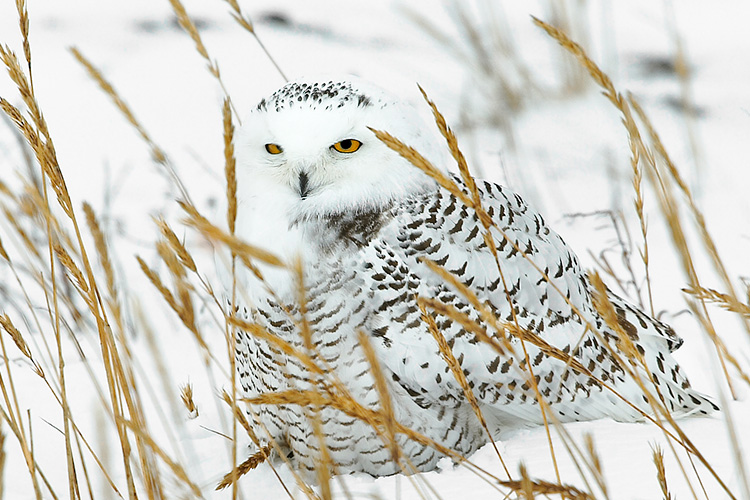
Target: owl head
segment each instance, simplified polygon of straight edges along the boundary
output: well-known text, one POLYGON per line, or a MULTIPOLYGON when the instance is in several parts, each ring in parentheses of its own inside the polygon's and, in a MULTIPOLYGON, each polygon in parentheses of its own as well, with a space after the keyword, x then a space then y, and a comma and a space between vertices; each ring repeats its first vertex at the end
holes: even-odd
POLYGON ((422 172, 380 141, 370 129, 384 130, 416 149, 437 166, 444 165, 445 147, 439 139, 435 125, 425 126, 413 107, 374 85, 355 78, 341 79, 304 78, 287 84, 260 102, 244 120, 236 138, 237 174, 240 185, 239 202, 244 197, 262 198, 298 217, 312 217, 352 211, 377 209, 424 190, 434 188, 434 183, 422 172))

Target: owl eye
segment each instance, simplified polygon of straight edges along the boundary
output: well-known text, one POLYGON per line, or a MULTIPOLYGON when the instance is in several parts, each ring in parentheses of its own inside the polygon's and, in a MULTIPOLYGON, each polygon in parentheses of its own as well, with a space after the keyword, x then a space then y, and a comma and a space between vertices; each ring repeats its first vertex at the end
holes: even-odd
POLYGON ((355 139, 345 139, 330 146, 337 151, 343 153, 352 153, 356 151, 361 147, 362 143, 355 139))
POLYGON ((269 144, 265 144, 265 148, 268 153, 275 155, 279 154, 283 152, 283 150, 279 145, 271 143, 267 143, 269 144))

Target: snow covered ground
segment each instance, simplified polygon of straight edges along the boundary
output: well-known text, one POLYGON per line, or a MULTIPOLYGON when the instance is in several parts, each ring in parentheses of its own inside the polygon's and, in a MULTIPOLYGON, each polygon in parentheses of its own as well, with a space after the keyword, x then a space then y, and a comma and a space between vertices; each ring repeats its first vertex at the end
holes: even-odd
MULTIPOLYGON (((737 287, 747 277, 750 251, 750 42, 746 28, 750 7, 739 1, 624 2, 467 2, 470 24, 490 48, 487 60, 477 57, 451 2, 258 0, 242 6, 256 25, 258 35, 288 76, 322 73, 351 73, 372 80, 415 103, 429 120, 429 109, 421 100, 416 83, 422 85, 456 131, 476 173, 512 187, 530 201, 578 253, 587 267, 595 266, 589 253, 619 259, 614 230, 605 217, 568 215, 622 209, 635 243, 641 242, 633 205, 627 137, 618 112, 584 76, 582 91, 556 44, 531 23, 530 14, 551 22, 561 10, 573 18, 572 34, 622 91, 633 91, 652 119, 671 156, 696 193, 710 231, 737 287), (494 88, 488 74, 505 76, 520 97, 517 106, 494 88), (680 42, 690 71, 687 87, 681 85, 672 65, 680 42), (503 37, 514 45, 505 55, 490 46, 493 37, 503 37), (685 94, 695 108, 695 118, 686 119, 680 101, 685 94), (442 42, 427 33, 425 23, 444 35, 442 42), (530 72, 534 85, 524 84, 522 68, 530 72)), ((118 276, 134 325, 151 325, 151 335, 138 330, 132 340, 133 357, 152 431, 210 498, 229 498, 230 492, 215 493, 212 488, 229 468, 228 413, 216 394, 228 384, 228 365, 207 367, 200 350, 139 269, 134 254, 158 268, 154 244, 159 234, 152 218, 162 214, 188 243, 208 276, 213 262, 208 248, 191 232, 180 228, 176 190, 152 159, 146 146, 70 53, 73 45, 103 71, 157 143, 169 156, 197 207, 213 214, 224 192, 221 113, 222 91, 174 18, 168 1, 30 1, 31 41, 35 91, 49 126, 76 211, 87 200, 98 214, 109 239, 118 276), (190 421, 179 400, 179 384, 193 383, 200 416, 190 421)), ((565 426, 580 447, 589 433, 601 458, 609 498, 644 499, 660 497, 650 446, 663 447, 670 491, 679 499, 693 496, 661 432, 651 425, 596 421, 565 426)), ((232 19, 224 1, 185 1, 240 115, 284 82, 255 40, 232 19)), ((686 341, 677 356, 695 387, 717 397, 720 384, 713 349, 686 310, 682 291, 687 283, 650 190, 646 190, 654 304, 686 341)), ((70 402, 77 424, 112 473, 120 491, 126 493, 116 443, 96 389, 106 385, 98 362, 98 340, 92 333, 79 339, 86 362, 71 341, 63 343, 70 402)), ((59 496, 68 495, 60 410, 48 389, 16 350, 8 354, 23 415, 29 409, 37 460, 59 496)), ((740 483, 725 421, 727 413, 734 418, 740 449, 750 455, 750 409, 747 386, 735 377, 738 399, 716 416, 684 420, 682 427, 737 498, 750 498, 740 483)), ((532 478, 555 481, 545 429, 535 428, 511 433, 497 445, 515 478, 523 462, 532 478)), ((421 475, 441 498, 503 498, 493 486, 446 462, 442 471, 421 475)), ((15 440, 5 424, 4 498, 34 498, 31 482, 15 440)), ((407 477, 373 478, 355 475, 341 479, 354 496, 378 494, 385 498, 421 498, 407 477)), ((8 123, 0 123, 0 180, 15 188, 24 169, 21 149, 8 123)), ((711 308, 717 330, 746 371, 750 366, 750 339, 735 318, 711 308)), ((240 480, 242 498, 280 498, 286 493, 265 464, 240 480)), ((14 1, 0 1, 0 40, 23 58, 14 1)), ((585 484, 553 429, 554 444, 562 481, 583 488, 585 484)), ((704 286, 723 289, 697 237, 689 235, 704 286)), ((688 470, 697 498, 729 497, 698 463, 706 494, 688 470)), ((471 460, 500 477, 502 470, 491 447, 484 447, 471 460)), ((95 466, 88 463, 95 498, 114 498, 95 466)), ((19 107, 22 103, 10 78, 0 77, 0 95, 19 107)), ((219 359, 226 360, 222 331, 207 339, 219 359)), ((1 221, 0 237, 9 249, 14 240, 7 222, 1 221)), ((11 285, 14 276, 0 265, 0 283, 11 285)), ((0 311, 19 318, 14 304, 0 302, 0 311)), ((211 325, 208 312, 202 312, 203 325, 211 325)), ((289 471, 279 471, 291 486, 289 471)))

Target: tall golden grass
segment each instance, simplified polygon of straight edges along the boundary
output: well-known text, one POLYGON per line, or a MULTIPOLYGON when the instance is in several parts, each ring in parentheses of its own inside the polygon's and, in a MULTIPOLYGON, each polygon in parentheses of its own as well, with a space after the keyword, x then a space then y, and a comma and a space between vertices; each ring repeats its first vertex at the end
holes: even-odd
MULTIPOLYGON (((488 470, 396 421, 385 377, 366 334, 359 335, 376 383, 380 404, 375 410, 361 406, 315 351, 312 328, 305 318, 306 292, 301 267, 297 266, 301 320, 295 320, 305 348, 298 348, 229 310, 222 294, 214 290, 196 258, 165 219, 154 220, 161 238, 153 245, 159 268, 138 256, 138 265, 163 301, 158 307, 173 313, 203 355, 206 365, 217 366, 230 385, 221 395, 231 426, 231 461, 223 478, 211 485, 197 484, 173 445, 158 435, 145 407, 142 380, 137 376, 125 303, 130 299, 119 284, 108 239, 92 206, 71 200, 48 127, 34 91, 28 16, 24 0, 16 0, 26 68, 7 47, 0 47, 0 57, 21 97, 23 110, 0 96, 0 106, 30 147, 41 183, 26 177, 19 192, 0 181, 0 202, 8 235, 0 240, 0 264, 9 268, 24 303, 12 311, 0 311, 0 347, 5 365, 0 371, 0 419, 11 435, 0 433, 0 478, 8 447, 17 447, 23 457, 34 498, 97 498, 111 493, 120 498, 173 498, 174 490, 201 499, 213 488, 231 488, 231 498, 240 498, 240 478, 267 461, 291 498, 293 488, 275 471, 280 462, 288 462, 277 442, 261 445, 267 430, 253 427, 244 403, 263 405, 300 405, 307 412, 324 456, 316 471, 317 484, 309 484, 294 469, 290 472, 301 493, 310 498, 333 498, 335 481, 346 492, 346 484, 328 455, 320 422, 320 407, 331 407, 370 424, 405 474, 415 471, 400 449, 396 437, 401 435, 437 449, 493 486, 499 497, 592 499, 610 497, 593 439, 578 444, 556 419, 537 387, 525 347, 528 342, 580 373, 592 375, 575 359, 519 325, 518 320, 506 321, 494 316, 467 287, 432 261, 424 263, 461 293, 479 314, 480 322, 430 297, 418 297, 423 317, 443 357, 485 429, 487 424, 459 363, 433 319, 434 312, 452 319, 503 356, 511 356, 510 338, 520 339, 525 359, 516 361, 527 370, 544 420, 556 476, 554 481, 537 479, 523 466, 517 474, 511 471, 495 446, 500 470, 488 470), (263 340, 306 367, 319 390, 270 393, 244 400, 235 373, 233 348, 238 329, 263 340), (67 482, 64 488, 49 481, 33 437, 30 414, 21 410, 7 339, 11 340, 61 408, 64 446, 53 452, 66 460, 67 482), (79 417, 70 406, 66 361, 79 335, 95 334, 100 348, 95 360, 84 361, 101 369, 105 375, 98 399, 121 462, 115 467, 102 458, 91 444, 97 436, 79 426, 79 417), (570 486, 575 479, 563 477, 557 467, 557 455, 565 452, 575 464, 586 486, 570 486), (207 341, 207 329, 224 332, 225 345, 217 348, 207 341), (249 456, 238 444, 242 432, 258 449, 249 456), (109 493, 95 493, 91 478, 100 474, 109 493), (215 321, 200 321, 198 309, 207 306, 214 311, 215 321), (563 450, 553 448, 552 432, 561 438, 563 450), (90 238, 78 222, 82 209, 90 238), (35 297, 41 294, 45 308, 36 307, 35 297)), ((750 305, 741 299, 692 194, 636 99, 618 92, 610 79, 564 31, 535 18, 534 22, 578 61, 622 118, 631 155, 634 205, 642 239, 641 259, 648 287, 649 306, 653 313, 649 269, 648 232, 644 212, 643 176, 651 185, 686 276, 690 308, 718 356, 726 385, 750 383, 741 365, 713 327, 710 305, 715 304, 738 316, 750 333, 750 305), (725 289, 719 291, 705 287, 693 260, 695 251, 688 245, 681 207, 686 206, 725 289)), ((234 146, 234 113, 216 61, 210 57, 195 23, 179 0, 170 0, 177 18, 224 92, 222 123, 227 203, 226 231, 199 212, 165 152, 153 140, 117 91, 77 48, 71 52, 144 141, 156 163, 164 168, 180 191, 184 225, 216 246, 230 250, 232 272, 250 272, 263 279, 256 263, 285 266, 273 252, 247 244, 234 235, 237 210, 234 146)), ((643 379, 632 366, 648 367, 626 334, 621 334, 620 352, 611 352, 640 384, 654 414, 643 416, 664 433, 665 440, 696 500, 703 481, 692 462, 699 461, 730 498, 742 496, 726 485, 725 471, 716 471, 667 410, 650 380, 643 379)), ((482 206, 475 181, 455 136, 435 104, 423 93, 467 187, 467 193, 416 150, 385 131, 373 130, 378 138, 438 182, 475 213, 483 225, 486 245, 496 254, 491 230, 502 232, 482 206)), ((590 276, 596 290, 596 307, 614 331, 622 331, 598 273, 590 276)), ((208 401, 197 400, 191 384, 174 383, 186 415, 195 417, 208 401)), ((653 449, 654 472, 663 498, 671 498, 662 449, 653 449)), ((227 0, 233 18, 259 42, 254 26, 235 0, 227 0)), ((750 495, 741 451, 738 444, 733 451, 744 495, 750 495)), ((422 477, 407 476, 422 496, 441 496, 422 477)), ((731 412, 722 412, 728 433, 737 434, 731 412)), ((242 292, 235 284, 230 292, 232 303, 242 292)), ((727 410, 729 397, 720 391, 721 405, 727 410)), ((619 397, 615 390, 602 380, 598 382, 619 397)), ((138 325, 148 331, 145 319, 138 325)))

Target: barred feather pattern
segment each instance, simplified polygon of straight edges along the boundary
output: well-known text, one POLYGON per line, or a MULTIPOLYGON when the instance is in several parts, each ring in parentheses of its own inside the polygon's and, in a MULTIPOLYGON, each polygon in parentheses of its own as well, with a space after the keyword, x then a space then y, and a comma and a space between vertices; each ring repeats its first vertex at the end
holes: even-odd
MULTIPOLYGON (((501 319, 527 330, 580 363, 589 373, 583 373, 526 341, 525 347, 538 390, 558 419, 564 422, 610 417, 622 421, 635 421, 651 411, 642 391, 614 356, 621 351, 616 336, 592 305, 593 289, 572 250, 519 195, 489 181, 478 184, 483 206, 497 226, 490 231, 498 252, 499 268, 483 237, 485 230, 474 212, 448 192, 434 187, 379 208, 295 219, 291 224, 303 230, 309 245, 316 246, 316 258, 305 263, 304 279, 308 290, 307 310, 316 359, 331 369, 363 407, 380 409, 372 371, 357 340, 358 330, 369 334, 389 384, 395 418, 400 423, 461 454, 469 455, 489 440, 423 321, 416 297, 439 299, 481 324, 480 315, 463 295, 429 270, 421 259, 429 259, 453 274, 501 319), (604 384, 632 403, 626 403, 604 384)), ((519 339, 508 333, 513 351, 503 356, 448 317, 432 313, 468 380, 495 439, 505 430, 542 422, 542 415, 519 339)), ((643 357, 650 372, 631 366, 660 389, 656 395, 675 414, 708 413, 716 408, 710 400, 692 389, 670 353, 682 343, 671 328, 611 293, 609 297, 620 324, 643 357)), ((432 448, 397 434, 398 443, 410 465, 393 463, 388 445, 368 423, 326 406, 320 410, 323 434, 336 472, 362 471, 375 475, 393 474, 411 466, 420 471, 433 470, 442 455, 432 448)), ((319 383, 300 362, 260 339, 240 331, 237 337, 236 356, 240 382, 246 397, 277 391, 319 389, 319 383)), ((295 405, 258 405, 250 413, 265 439, 274 438, 296 468, 311 475, 322 457, 308 410, 295 405)), ((246 317, 304 351, 299 325, 298 306, 290 294, 281 305, 269 296, 242 310, 246 317)))

